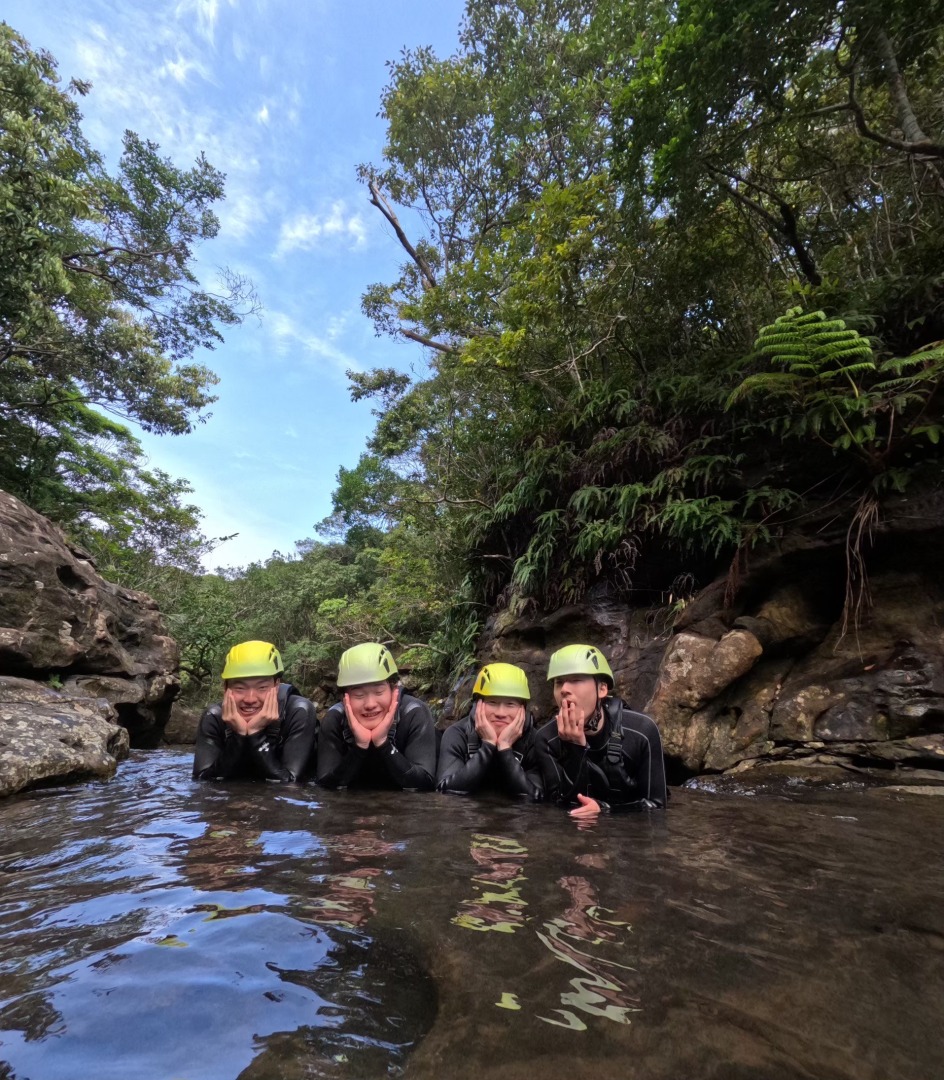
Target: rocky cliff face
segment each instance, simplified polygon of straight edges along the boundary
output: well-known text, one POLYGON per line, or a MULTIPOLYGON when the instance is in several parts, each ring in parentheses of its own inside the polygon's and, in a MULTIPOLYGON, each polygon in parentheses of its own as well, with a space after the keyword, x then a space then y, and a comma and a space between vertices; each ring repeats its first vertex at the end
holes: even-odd
MULTIPOLYGON (((60 530, 9 494, 0 491, 0 676, 40 681, 59 703, 54 706, 44 697, 44 704, 65 714, 75 702, 103 701, 106 707, 101 717, 113 726, 115 719, 127 729, 133 745, 156 746, 180 684, 177 677, 178 655, 176 644, 168 635, 153 600, 143 594, 124 589, 101 578, 88 555, 69 541, 60 530)), ((18 721, 2 717, 4 724, 0 738, 8 741, 25 730, 18 721)), ((18 702, 28 712, 30 703, 18 702)))
POLYGON ((755 558, 733 590, 727 578, 710 584, 680 611, 637 609, 610 602, 591 603, 525 619, 496 614, 479 644, 480 658, 518 663, 528 672, 538 714, 549 715, 554 704, 545 677, 548 653, 576 640, 598 644, 612 661, 619 695, 659 721, 667 754, 681 774, 741 770, 772 761, 849 767, 944 769, 944 579, 941 574, 944 534, 938 509, 917 511, 901 500, 897 518, 882 527, 867 555, 869 604, 861 609, 858 627, 845 618, 846 563, 845 536, 797 536, 755 558))

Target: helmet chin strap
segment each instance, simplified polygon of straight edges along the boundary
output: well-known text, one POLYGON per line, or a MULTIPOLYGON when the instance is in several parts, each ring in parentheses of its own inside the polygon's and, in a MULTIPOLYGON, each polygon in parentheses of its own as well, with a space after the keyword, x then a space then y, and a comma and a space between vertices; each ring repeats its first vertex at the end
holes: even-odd
POLYGON ((597 707, 593 714, 586 721, 584 727, 585 731, 592 733, 596 732, 599 728, 602 721, 603 715, 602 702, 598 702, 597 707))

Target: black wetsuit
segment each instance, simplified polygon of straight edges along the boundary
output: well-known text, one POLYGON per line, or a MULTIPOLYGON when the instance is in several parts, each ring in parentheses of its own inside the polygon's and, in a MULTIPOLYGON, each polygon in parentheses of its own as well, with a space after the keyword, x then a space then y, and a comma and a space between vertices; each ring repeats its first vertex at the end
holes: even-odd
POLYGON ((649 716, 629 710, 619 698, 607 697, 602 702, 602 720, 597 731, 586 733, 586 747, 560 739, 555 718, 539 729, 536 737, 546 796, 550 800, 570 806, 577 805, 577 793, 596 799, 603 810, 618 812, 666 807, 667 795, 661 737, 655 722, 649 716))
POLYGON ((330 788, 357 786, 396 788, 425 791, 434 788, 437 754, 437 736, 432 715, 425 702, 403 693, 386 742, 381 746, 358 747, 345 715, 343 703, 337 703, 325 715, 321 726, 317 778, 318 785, 330 788))
POLYGON ((208 707, 201 716, 196 737, 192 778, 198 780, 256 778, 286 782, 303 779, 306 771, 314 762, 317 748, 318 726, 316 706, 289 683, 281 683, 278 688, 279 720, 270 724, 262 731, 250 736, 238 735, 222 718, 222 705, 218 703, 208 707))
POLYGON ((510 749, 499 750, 496 745, 482 741, 475 729, 474 712, 445 730, 442 741, 437 778, 437 789, 444 793, 466 794, 482 789, 496 789, 513 796, 519 796, 535 801, 543 800, 544 788, 540 765, 535 744, 536 734, 532 718, 528 717, 522 734, 510 749))

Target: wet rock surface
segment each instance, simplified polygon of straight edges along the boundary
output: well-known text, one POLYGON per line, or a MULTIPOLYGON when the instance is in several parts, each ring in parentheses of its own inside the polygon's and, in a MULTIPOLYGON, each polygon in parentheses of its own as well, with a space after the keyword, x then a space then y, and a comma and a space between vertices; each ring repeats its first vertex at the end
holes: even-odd
POLYGON ((0 676, 0 797, 44 783, 77 779, 108 778, 114 774, 118 761, 127 756, 129 745, 128 731, 117 723, 115 709, 104 699, 65 694, 27 679, 0 676))
POLYGON ((201 713, 200 709, 186 707, 175 701, 170 711, 170 717, 162 733, 163 742, 168 745, 193 745, 196 740, 196 735, 201 713))
MULTIPOLYGON (((179 688, 177 645, 168 634, 155 602, 147 596, 108 582, 98 573, 89 555, 68 540, 61 530, 8 493, 0 492, 0 675, 38 681, 41 691, 51 678, 61 685, 60 711, 67 716, 70 698, 79 712, 88 700, 102 700, 127 731, 134 746, 156 746, 179 688)), ((3 790, 17 790, 5 776, 0 778, 3 790)))

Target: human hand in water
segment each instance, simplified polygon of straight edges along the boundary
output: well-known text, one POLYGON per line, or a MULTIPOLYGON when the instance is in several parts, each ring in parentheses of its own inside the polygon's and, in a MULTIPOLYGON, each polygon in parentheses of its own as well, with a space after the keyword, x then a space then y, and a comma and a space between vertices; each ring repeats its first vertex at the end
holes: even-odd
POLYGON ((348 693, 343 694, 343 702, 346 717, 357 746, 362 749, 366 749, 371 744, 371 731, 356 720, 350 701, 350 697, 348 693))
POLYGON ((525 706, 519 706, 514 718, 506 725, 498 737, 497 746, 497 750, 503 750, 510 749, 523 733, 525 722, 525 706))
POLYGON ((570 817, 580 820, 592 819, 598 816, 601 812, 601 806, 596 800, 578 793, 577 798, 580 805, 568 813, 570 817))
POLYGON ((273 685, 266 693, 261 710, 244 723, 245 735, 253 735, 263 730, 270 724, 279 720, 278 690, 277 685, 273 685))
POLYGON ((386 743, 389 731, 396 715, 400 700, 401 690, 399 686, 393 696, 390 707, 382 720, 370 733, 370 739, 374 746, 380 747, 386 743))
POLYGON ((498 737, 494 728, 487 716, 485 709, 481 707, 478 701, 474 708, 474 717, 475 729, 482 742, 496 745, 498 741, 498 737))
POLYGON ((557 726, 558 734, 561 740, 574 743, 581 746, 586 746, 586 737, 584 727, 586 718, 576 702, 570 699, 565 699, 561 704, 557 717, 557 726))

